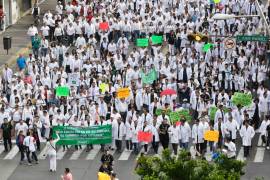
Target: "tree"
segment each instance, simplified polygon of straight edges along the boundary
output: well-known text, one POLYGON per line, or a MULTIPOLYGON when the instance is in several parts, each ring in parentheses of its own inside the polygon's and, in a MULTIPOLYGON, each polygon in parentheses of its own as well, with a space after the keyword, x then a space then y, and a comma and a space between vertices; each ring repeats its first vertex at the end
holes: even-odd
POLYGON ((177 157, 171 156, 171 152, 167 149, 168 150, 164 150, 161 157, 153 156, 141 156, 138 160, 138 166, 136 169, 136 173, 141 176, 143 180, 225 180, 238 180, 244 174, 243 169, 245 163, 241 161, 236 160, 227 158, 227 156, 221 154, 219 157, 212 162, 209 162, 203 159, 192 159, 191 154, 186 151, 180 151, 177 157))

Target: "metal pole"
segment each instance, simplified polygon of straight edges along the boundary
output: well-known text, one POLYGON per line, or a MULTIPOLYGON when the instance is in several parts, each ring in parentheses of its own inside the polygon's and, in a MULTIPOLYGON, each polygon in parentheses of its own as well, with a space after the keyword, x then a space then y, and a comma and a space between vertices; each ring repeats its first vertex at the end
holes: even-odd
POLYGON ((255 0, 256 5, 258 8, 264 21, 266 27, 267 33, 267 35, 270 35, 269 25, 264 14, 258 1, 259 0, 255 0))
POLYGON ((240 15, 238 16, 234 16, 234 18, 244 18, 255 17, 259 17, 261 15, 240 15))

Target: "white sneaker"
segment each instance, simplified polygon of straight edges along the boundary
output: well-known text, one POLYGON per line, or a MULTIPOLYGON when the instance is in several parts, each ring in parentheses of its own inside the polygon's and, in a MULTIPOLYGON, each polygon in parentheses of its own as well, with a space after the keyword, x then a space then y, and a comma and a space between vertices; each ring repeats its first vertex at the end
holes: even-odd
POLYGON ((268 151, 270 148, 268 145, 266 148, 268 151))

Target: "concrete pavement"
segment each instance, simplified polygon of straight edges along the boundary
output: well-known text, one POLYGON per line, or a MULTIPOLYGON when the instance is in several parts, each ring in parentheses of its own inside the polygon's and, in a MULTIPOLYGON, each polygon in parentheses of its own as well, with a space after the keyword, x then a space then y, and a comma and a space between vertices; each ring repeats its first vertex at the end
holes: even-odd
MULTIPOLYGON (((29 38, 27 35, 27 31, 29 27, 33 22, 33 18, 32 15, 28 14, 22 18, 15 24, 6 29, 6 31, 1 34, 0 37, 0 67, 1 67, 6 63, 13 66, 16 61, 18 55, 21 54, 27 55, 32 52, 31 51, 30 46, 31 48, 31 43, 29 38), (3 44, 3 37, 5 37, 6 36, 11 36, 12 38, 12 46, 10 50, 8 55, 5 49, 4 51, 3 44)), ((54 10, 56 5, 57 0, 45 0, 40 6, 41 10, 41 14, 48 10, 54 10)))

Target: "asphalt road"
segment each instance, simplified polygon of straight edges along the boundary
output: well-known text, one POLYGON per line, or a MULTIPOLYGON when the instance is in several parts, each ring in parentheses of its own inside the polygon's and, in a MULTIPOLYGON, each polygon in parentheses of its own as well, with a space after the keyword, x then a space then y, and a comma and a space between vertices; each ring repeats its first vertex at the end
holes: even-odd
MULTIPOLYGON (((42 157, 43 144, 41 148, 41 152, 38 152, 39 157, 44 159, 40 159, 40 164, 31 166, 23 165, 19 165, 19 161, 20 155, 17 151, 15 145, 9 153, 3 152, 3 146, 1 143, 0 148, 0 180, 19 180, 23 179, 32 180, 43 180, 47 179, 54 180, 54 179, 58 180, 66 167, 70 168, 73 174, 75 180, 97 180, 97 172, 100 166, 100 159, 102 154, 99 145, 95 146, 95 149, 87 153, 84 148, 82 151, 75 151, 73 149, 63 152, 61 147, 58 147, 57 173, 49 173, 48 160, 42 157)), ((262 145, 258 133, 253 140, 253 146, 251 150, 251 156, 246 160, 247 164, 245 170, 246 174, 241 178, 245 180, 253 180, 257 177, 262 177, 266 180, 270 180, 269 166, 270 168, 270 151, 265 149, 262 145)), ((125 150, 121 153, 111 152, 113 155, 115 160, 114 171, 117 173, 120 180, 136 180, 140 178, 134 173, 134 169, 137 156, 131 152, 125 151, 125 150)), ((237 145, 238 152, 237 153, 237 159, 244 160, 240 142, 238 142, 237 145)), ((207 154, 206 160, 211 158, 211 154, 207 154)), ((149 156, 153 155, 152 148, 148 154, 149 156)), ((193 147, 190 148, 192 152, 193 147)), ((159 150, 162 150, 161 146, 159 150)))

